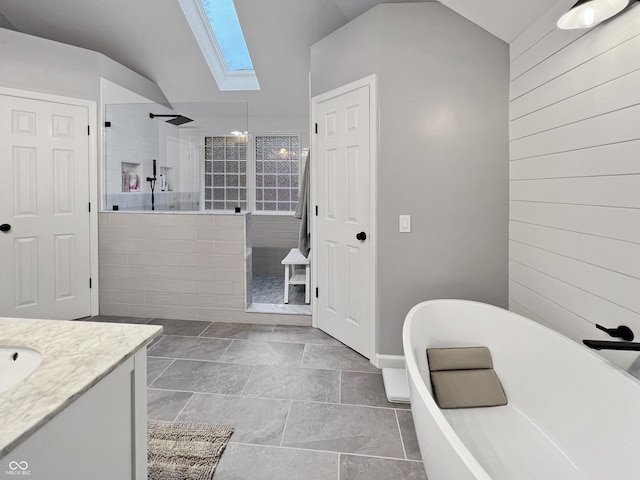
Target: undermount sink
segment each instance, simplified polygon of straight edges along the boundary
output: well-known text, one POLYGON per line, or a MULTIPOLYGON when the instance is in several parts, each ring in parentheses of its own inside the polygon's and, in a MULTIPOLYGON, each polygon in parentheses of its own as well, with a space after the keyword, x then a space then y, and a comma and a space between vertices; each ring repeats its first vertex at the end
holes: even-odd
POLYGON ((15 385, 24 379, 36 369, 42 360, 42 355, 37 351, 28 347, 10 346, 0 346, 0 394, 15 385))

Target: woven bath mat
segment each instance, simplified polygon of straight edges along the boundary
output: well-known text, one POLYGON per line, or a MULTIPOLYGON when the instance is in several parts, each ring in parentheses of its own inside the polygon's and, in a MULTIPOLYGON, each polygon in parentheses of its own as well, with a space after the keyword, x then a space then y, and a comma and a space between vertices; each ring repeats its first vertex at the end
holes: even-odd
POLYGON ((196 423, 166 422, 148 421, 148 480, 211 480, 221 455, 228 442, 233 431, 230 427, 219 425, 196 423))

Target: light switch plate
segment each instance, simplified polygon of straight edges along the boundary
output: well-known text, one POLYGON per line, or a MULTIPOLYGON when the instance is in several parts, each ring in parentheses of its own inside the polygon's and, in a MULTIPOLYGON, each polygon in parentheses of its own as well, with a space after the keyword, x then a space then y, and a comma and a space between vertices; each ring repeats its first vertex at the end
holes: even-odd
POLYGON ((410 233, 411 231, 411 215, 399 215, 399 232, 402 233, 410 233))

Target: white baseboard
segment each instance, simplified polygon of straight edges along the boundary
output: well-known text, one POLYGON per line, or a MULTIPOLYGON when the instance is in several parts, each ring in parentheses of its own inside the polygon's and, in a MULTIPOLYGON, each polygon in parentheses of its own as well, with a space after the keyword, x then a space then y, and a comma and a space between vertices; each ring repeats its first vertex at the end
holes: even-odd
POLYGON ((396 355, 376 354, 373 363, 377 368, 394 368, 405 369, 405 357, 402 355, 396 355))

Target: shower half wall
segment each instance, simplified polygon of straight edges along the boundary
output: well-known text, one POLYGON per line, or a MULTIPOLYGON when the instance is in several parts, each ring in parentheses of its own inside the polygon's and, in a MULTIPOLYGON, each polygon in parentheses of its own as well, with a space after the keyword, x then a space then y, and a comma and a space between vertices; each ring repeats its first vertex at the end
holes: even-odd
POLYGON ((100 314, 107 315, 229 322, 311 325, 311 317, 305 315, 254 313, 245 311, 250 300, 247 293, 251 291, 251 263, 250 214, 215 214, 204 212, 100 212, 99 217, 99 280, 100 314))

